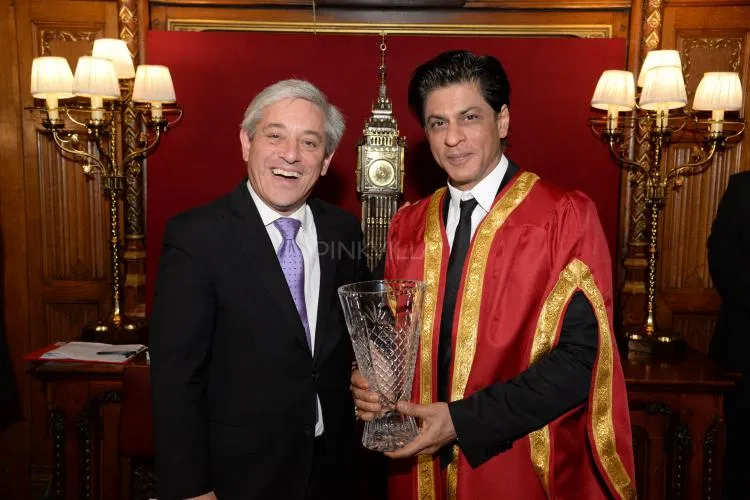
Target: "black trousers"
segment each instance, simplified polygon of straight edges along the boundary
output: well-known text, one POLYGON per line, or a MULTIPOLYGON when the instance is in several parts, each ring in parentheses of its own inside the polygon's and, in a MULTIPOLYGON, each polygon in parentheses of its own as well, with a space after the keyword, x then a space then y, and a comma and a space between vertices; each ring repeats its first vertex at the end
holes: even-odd
POLYGON ((353 490, 354 484, 352 463, 342 463, 338 453, 332 453, 324 435, 314 438, 313 455, 313 464, 306 494, 306 500, 349 500, 353 498, 353 490))

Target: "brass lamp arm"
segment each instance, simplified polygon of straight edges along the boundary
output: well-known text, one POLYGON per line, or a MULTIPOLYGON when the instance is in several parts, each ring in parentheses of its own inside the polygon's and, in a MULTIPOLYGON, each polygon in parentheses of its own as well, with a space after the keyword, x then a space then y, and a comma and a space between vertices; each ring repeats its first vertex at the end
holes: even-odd
POLYGON ((688 115, 689 116, 684 116, 682 122, 679 127, 675 128, 672 129, 672 133, 675 134, 680 132, 685 128, 688 123, 696 123, 697 125, 697 117, 692 116, 688 115))
POLYGON ((153 152, 160 142, 161 138, 161 133, 162 129, 165 125, 160 123, 155 126, 155 135, 154 139, 143 148, 135 150, 129 153, 126 157, 124 161, 126 165, 136 160, 145 158, 146 157, 153 152))
POLYGON ((628 170, 634 170, 643 174, 647 175, 649 170, 639 163, 632 160, 626 158, 618 153, 615 148, 615 140, 608 140, 609 148, 611 156, 621 164, 627 165, 629 167, 628 170))
POLYGON ((90 173, 90 167, 93 166, 95 170, 97 170, 103 174, 106 170, 106 166, 99 158, 86 152, 66 146, 66 143, 71 142, 75 142, 71 139, 64 139, 56 129, 52 129, 53 140, 60 150, 74 157, 75 158, 87 160, 88 170, 85 165, 83 170, 87 173, 90 173))
POLYGON ((712 160, 717 149, 717 144, 719 140, 711 140, 711 145, 709 149, 702 158, 694 162, 690 162, 677 167, 668 172, 665 181, 669 183, 678 178, 696 174, 702 171, 704 166, 708 164, 712 160))
POLYGON ((105 139, 110 140, 110 136, 106 134, 100 134, 98 129, 94 129, 95 143, 98 151, 101 156, 105 158, 106 162, 102 162, 103 165, 107 165, 111 167, 110 172, 105 170, 101 173, 108 174, 116 174, 117 167, 114 163, 112 156, 107 150, 104 141, 105 139))
POLYGON ((732 122, 728 121, 724 123, 728 123, 736 125, 739 124, 740 126, 738 131, 732 134, 725 136, 724 139, 723 143, 729 142, 733 139, 743 134, 744 130, 745 132, 746 124, 743 122, 732 122))
MULTIPOLYGON (((78 121, 71 112, 71 107, 67 107, 62 108, 63 109, 68 119, 74 123, 79 126, 84 127, 90 128, 89 123, 78 121)), ((104 116, 109 116, 108 120, 102 120, 98 122, 100 127, 109 127, 114 120, 114 113, 108 109, 104 109, 105 113, 104 116)), ((80 107, 78 108, 72 108, 74 111, 76 110, 83 113, 90 113, 90 108, 80 107)), ((114 110, 114 105, 112 109, 114 110)))

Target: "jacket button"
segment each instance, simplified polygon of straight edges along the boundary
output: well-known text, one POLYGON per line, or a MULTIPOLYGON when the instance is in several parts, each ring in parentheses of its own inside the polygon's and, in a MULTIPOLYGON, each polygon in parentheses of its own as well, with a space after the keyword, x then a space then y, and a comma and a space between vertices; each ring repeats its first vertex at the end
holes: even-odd
POLYGON ((306 436, 312 436, 314 433, 314 427, 310 425, 305 425, 303 431, 306 436))
POLYGON ((320 374, 316 371, 313 371, 312 374, 312 378, 315 383, 317 383, 319 375, 320 374))

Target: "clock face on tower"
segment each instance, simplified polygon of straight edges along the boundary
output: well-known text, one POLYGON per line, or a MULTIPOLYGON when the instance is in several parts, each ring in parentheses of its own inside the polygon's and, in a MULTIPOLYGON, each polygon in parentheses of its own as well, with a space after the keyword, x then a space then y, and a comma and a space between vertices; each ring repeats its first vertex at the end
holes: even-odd
POLYGON ((373 185, 379 187, 386 187, 392 184, 395 179, 395 169, 393 165, 390 161, 383 159, 377 159, 371 163, 367 169, 367 174, 369 182, 373 185))

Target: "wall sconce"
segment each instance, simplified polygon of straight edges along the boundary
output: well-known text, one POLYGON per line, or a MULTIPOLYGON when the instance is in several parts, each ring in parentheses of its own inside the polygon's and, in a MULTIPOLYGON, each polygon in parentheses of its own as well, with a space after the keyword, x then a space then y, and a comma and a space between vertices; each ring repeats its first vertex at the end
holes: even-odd
POLYGON ((707 169, 716 152, 721 152, 744 133, 744 122, 737 120, 728 121, 724 119, 724 112, 741 110, 743 97, 739 74, 730 72, 706 73, 698 86, 691 111, 674 112, 688 104, 679 52, 672 50, 657 50, 648 53, 637 81, 638 87, 642 87, 637 103, 633 73, 626 71, 604 71, 596 87, 591 103, 592 107, 607 111, 607 118, 593 118, 591 122, 593 130, 609 147, 619 166, 639 174, 633 177, 635 182, 645 184, 645 198, 649 220, 648 268, 646 285, 647 297, 647 316, 644 324, 632 331, 625 332, 629 349, 649 353, 673 351, 684 346, 684 342, 678 334, 657 328, 655 317, 656 271, 658 236, 661 212, 665 204, 667 188, 681 186, 687 176, 698 174, 707 169), (691 132, 700 149, 686 163, 667 169, 660 164, 674 133, 691 132), (651 153, 650 161, 638 162, 627 156, 624 140, 624 127, 633 127, 636 122, 648 130, 651 153), (711 119, 702 119, 695 111, 712 111, 711 119), (623 123, 617 118, 620 112, 631 113, 623 123))
POLYGON ((62 155, 80 164, 85 175, 100 175, 109 205, 109 243, 112 279, 111 314, 106 318, 85 326, 82 333, 82 339, 116 343, 146 340, 145 319, 127 317, 122 310, 122 269, 119 227, 120 205, 126 185, 125 168, 135 162, 140 162, 157 148, 163 133, 181 119, 182 111, 176 103, 175 93, 169 70, 163 66, 140 65, 136 71, 125 41, 114 39, 98 39, 94 41, 92 55, 79 58, 74 75, 64 57, 39 57, 32 60, 31 93, 34 98, 45 100, 45 106, 29 108, 32 112, 40 113, 42 126, 51 134, 54 143, 62 155), (117 133, 126 109, 134 109, 140 132, 135 149, 124 151, 122 135, 117 133), (61 105, 60 100, 73 99, 70 104, 61 105), (169 121, 165 115, 170 115, 173 119, 169 121))

